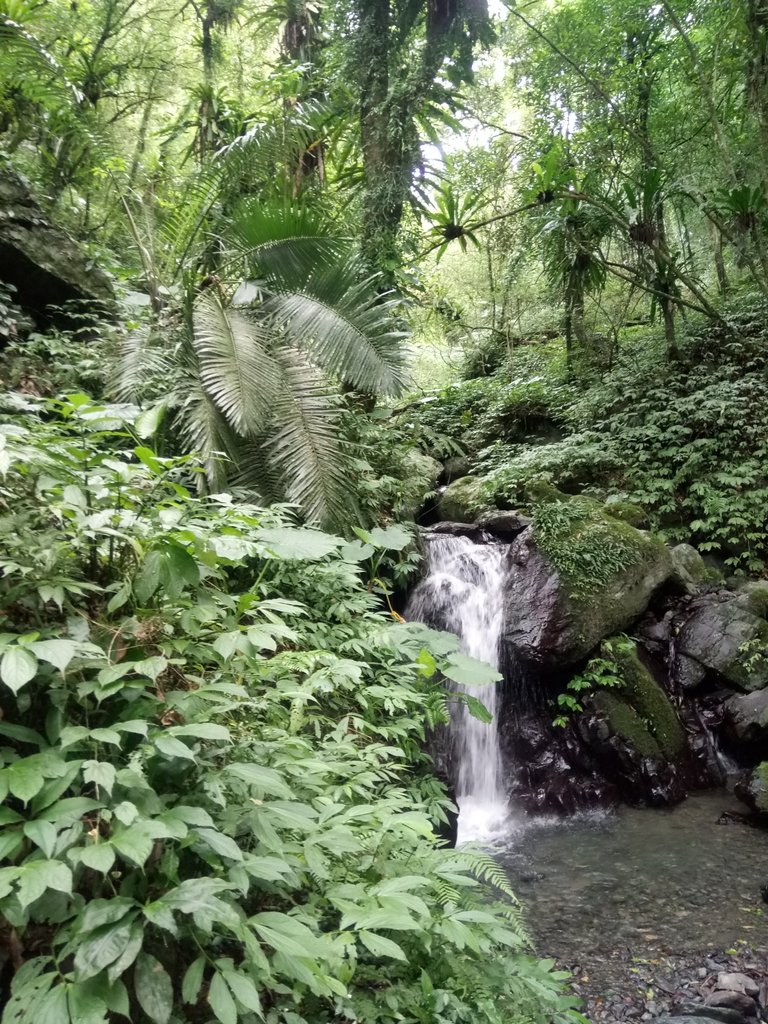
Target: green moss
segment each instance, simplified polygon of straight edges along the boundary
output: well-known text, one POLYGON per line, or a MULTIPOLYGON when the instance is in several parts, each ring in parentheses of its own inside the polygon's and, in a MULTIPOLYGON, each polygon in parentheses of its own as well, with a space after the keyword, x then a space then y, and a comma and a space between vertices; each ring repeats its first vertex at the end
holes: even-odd
POLYGON ((638 715, 647 725, 661 752, 668 760, 675 760, 682 755, 686 747, 685 732, 674 708, 667 696, 639 659, 635 644, 617 644, 614 656, 622 681, 621 692, 638 715))
POLYGON ((605 691, 601 691, 594 695, 591 702, 596 711, 604 713, 612 731, 619 736, 634 750, 643 757, 648 757, 656 760, 661 759, 661 751, 657 742, 651 734, 638 713, 627 703, 615 694, 605 691))
POLYGON ((480 513, 490 509, 483 495, 483 479, 478 477, 466 476, 451 483, 442 494, 439 500, 439 513, 442 520, 464 523, 470 523, 475 521, 480 513))
MULTIPOLYGON (((609 515, 599 502, 582 496, 566 499, 562 495, 556 500, 549 499, 533 507, 534 530, 538 546, 568 585, 574 599, 593 598, 610 582, 631 568, 656 562, 666 549, 663 542, 609 515)), ((611 594, 607 600, 616 600, 611 594)))
POLYGON ((638 529, 642 529, 648 526, 648 517, 645 511, 639 506, 628 502, 619 501, 606 504, 604 508, 605 513, 612 518, 620 521, 638 529))

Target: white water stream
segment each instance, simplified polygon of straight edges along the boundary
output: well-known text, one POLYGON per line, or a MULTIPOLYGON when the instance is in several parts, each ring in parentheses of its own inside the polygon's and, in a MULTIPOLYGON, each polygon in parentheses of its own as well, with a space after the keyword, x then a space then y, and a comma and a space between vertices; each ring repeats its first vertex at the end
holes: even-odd
MULTIPOLYGON (((478 544, 468 538, 442 534, 426 534, 425 539, 429 573, 415 589, 408 603, 406 617, 457 634, 463 652, 495 668, 499 667, 501 634, 503 623, 505 569, 504 564, 505 546, 496 543, 478 544)), ((498 730, 499 684, 482 686, 464 686, 460 688, 482 702, 493 717, 491 723, 484 723, 470 714, 464 705, 454 705, 451 728, 457 802, 460 808, 459 842, 492 839, 502 834, 508 817, 508 808, 504 793, 502 764, 498 730)))

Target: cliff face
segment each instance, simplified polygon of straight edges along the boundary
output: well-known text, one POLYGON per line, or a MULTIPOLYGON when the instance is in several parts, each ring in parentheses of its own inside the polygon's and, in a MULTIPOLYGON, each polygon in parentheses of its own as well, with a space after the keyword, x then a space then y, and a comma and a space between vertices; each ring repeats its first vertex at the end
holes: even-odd
POLYGON ((67 303, 87 300, 102 304, 107 310, 114 300, 114 293, 108 276, 90 263, 73 238, 64 230, 52 223, 33 196, 26 181, 7 164, 0 163, 0 280, 15 287, 14 299, 40 327, 68 320, 59 310, 67 303))

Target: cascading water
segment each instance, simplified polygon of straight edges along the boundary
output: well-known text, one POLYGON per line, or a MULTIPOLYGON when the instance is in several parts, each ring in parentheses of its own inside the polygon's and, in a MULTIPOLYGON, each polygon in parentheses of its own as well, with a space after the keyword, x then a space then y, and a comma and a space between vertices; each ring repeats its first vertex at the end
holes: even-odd
MULTIPOLYGON (((500 660, 500 644, 503 621, 506 546, 495 542, 477 543, 466 537, 434 533, 424 535, 429 573, 415 589, 408 603, 405 617, 457 634, 463 652, 498 669, 500 660)), ((460 809, 459 840, 490 839, 502 831, 508 812, 504 789, 498 726, 499 699, 498 684, 465 687, 461 688, 482 702, 493 717, 489 724, 471 716, 464 705, 454 705, 450 730, 457 801, 460 809)))

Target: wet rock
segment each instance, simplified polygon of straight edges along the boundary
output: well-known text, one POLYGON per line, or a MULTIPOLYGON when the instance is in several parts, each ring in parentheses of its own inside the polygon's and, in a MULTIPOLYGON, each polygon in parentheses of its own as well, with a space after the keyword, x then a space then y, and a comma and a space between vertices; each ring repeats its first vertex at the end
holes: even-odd
POLYGON ((707 1007, 724 1008, 737 1011, 748 1017, 750 1016, 754 1017, 757 1013, 757 1004, 753 998, 741 992, 735 991, 716 991, 707 998, 706 1003, 707 1007))
POLYGON ((687 593, 694 594, 706 583, 708 576, 707 567, 702 557, 695 548, 687 544, 679 544, 671 549, 671 556, 673 569, 672 574, 672 580, 687 593))
POLYGON ((751 996, 756 997, 759 992, 759 986, 754 980, 745 974, 737 972, 723 972, 718 975, 716 986, 718 990, 722 990, 739 992, 751 996))
POLYGON ((724 730, 731 740, 743 747, 749 747, 759 755, 768 756, 768 690, 762 690, 745 695, 734 696, 724 702, 724 730))
POLYGON ((43 327, 53 322, 67 324, 56 308, 73 301, 101 302, 107 310, 113 307, 114 293, 109 278, 89 262, 73 238, 51 222, 32 195, 27 182, 7 164, 0 164, 0 279, 16 287, 15 301, 43 327))
POLYGON ((744 650, 745 645, 768 643, 768 621, 754 612, 755 598, 752 593, 740 595, 726 592, 703 596, 691 602, 690 612, 680 628, 676 646, 678 662, 675 666, 675 676, 683 687, 692 688, 702 681, 708 671, 716 672, 729 682, 746 692, 757 690, 768 685, 768 660, 758 658, 750 664, 744 650))
POLYGON ((610 518, 597 503, 580 498, 568 500, 569 510, 563 517, 563 533, 540 545, 535 526, 524 530, 513 542, 510 553, 511 567, 508 584, 505 642, 522 662, 554 667, 573 664, 584 658, 604 637, 627 628, 645 612, 652 595, 669 577, 672 567, 668 549, 656 538, 610 518), (610 579, 594 584, 587 573, 591 552, 606 549, 621 550, 623 564, 610 579), (559 552, 568 551, 568 563, 584 575, 577 579, 560 569, 553 547, 559 552))
POLYGON ((470 474, 470 464, 468 459, 463 456, 453 456, 445 460, 444 469, 445 482, 450 483, 470 474))
MULTIPOLYGON (((768 818, 768 762, 763 762, 748 774, 745 780, 738 783, 735 788, 736 795, 749 806, 754 813, 768 818)), ((756 991, 748 993, 754 995, 756 991)))
POLYGON ((482 478, 471 476, 464 476, 449 484, 438 497, 437 508, 439 517, 444 520, 461 523, 474 523, 482 513, 490 511, 489 503, 482 493, 484 482, 482 478))
POLYGON ((494 510, 480 515, 477 520, 477 525, 482 529, 506 539, 515 537, 533 524, 531 518, 515 511, 498 511, 494 510))
MULTIPOLYGON (((720 1007, 698 1005, 682 1006, 678 1012, 679 1016, 672 1018, 664 1018, 664 1020, 674 1021, 680 1024, 710 1024, 714 1021, 720 1024, 753 1024, 748 1018, 738 1011, 720 1007)), ((662 1019, 659 1019, 658 1024, 662 1024, 662 1019)))
POLYGON ((444 521, 431 526, 424 528, 424 534, 446 534, 459 537, 466 537, 480 544, 490 542, 491 538, 489 534, 482 530, 475 523, 464 523, 444 521))

